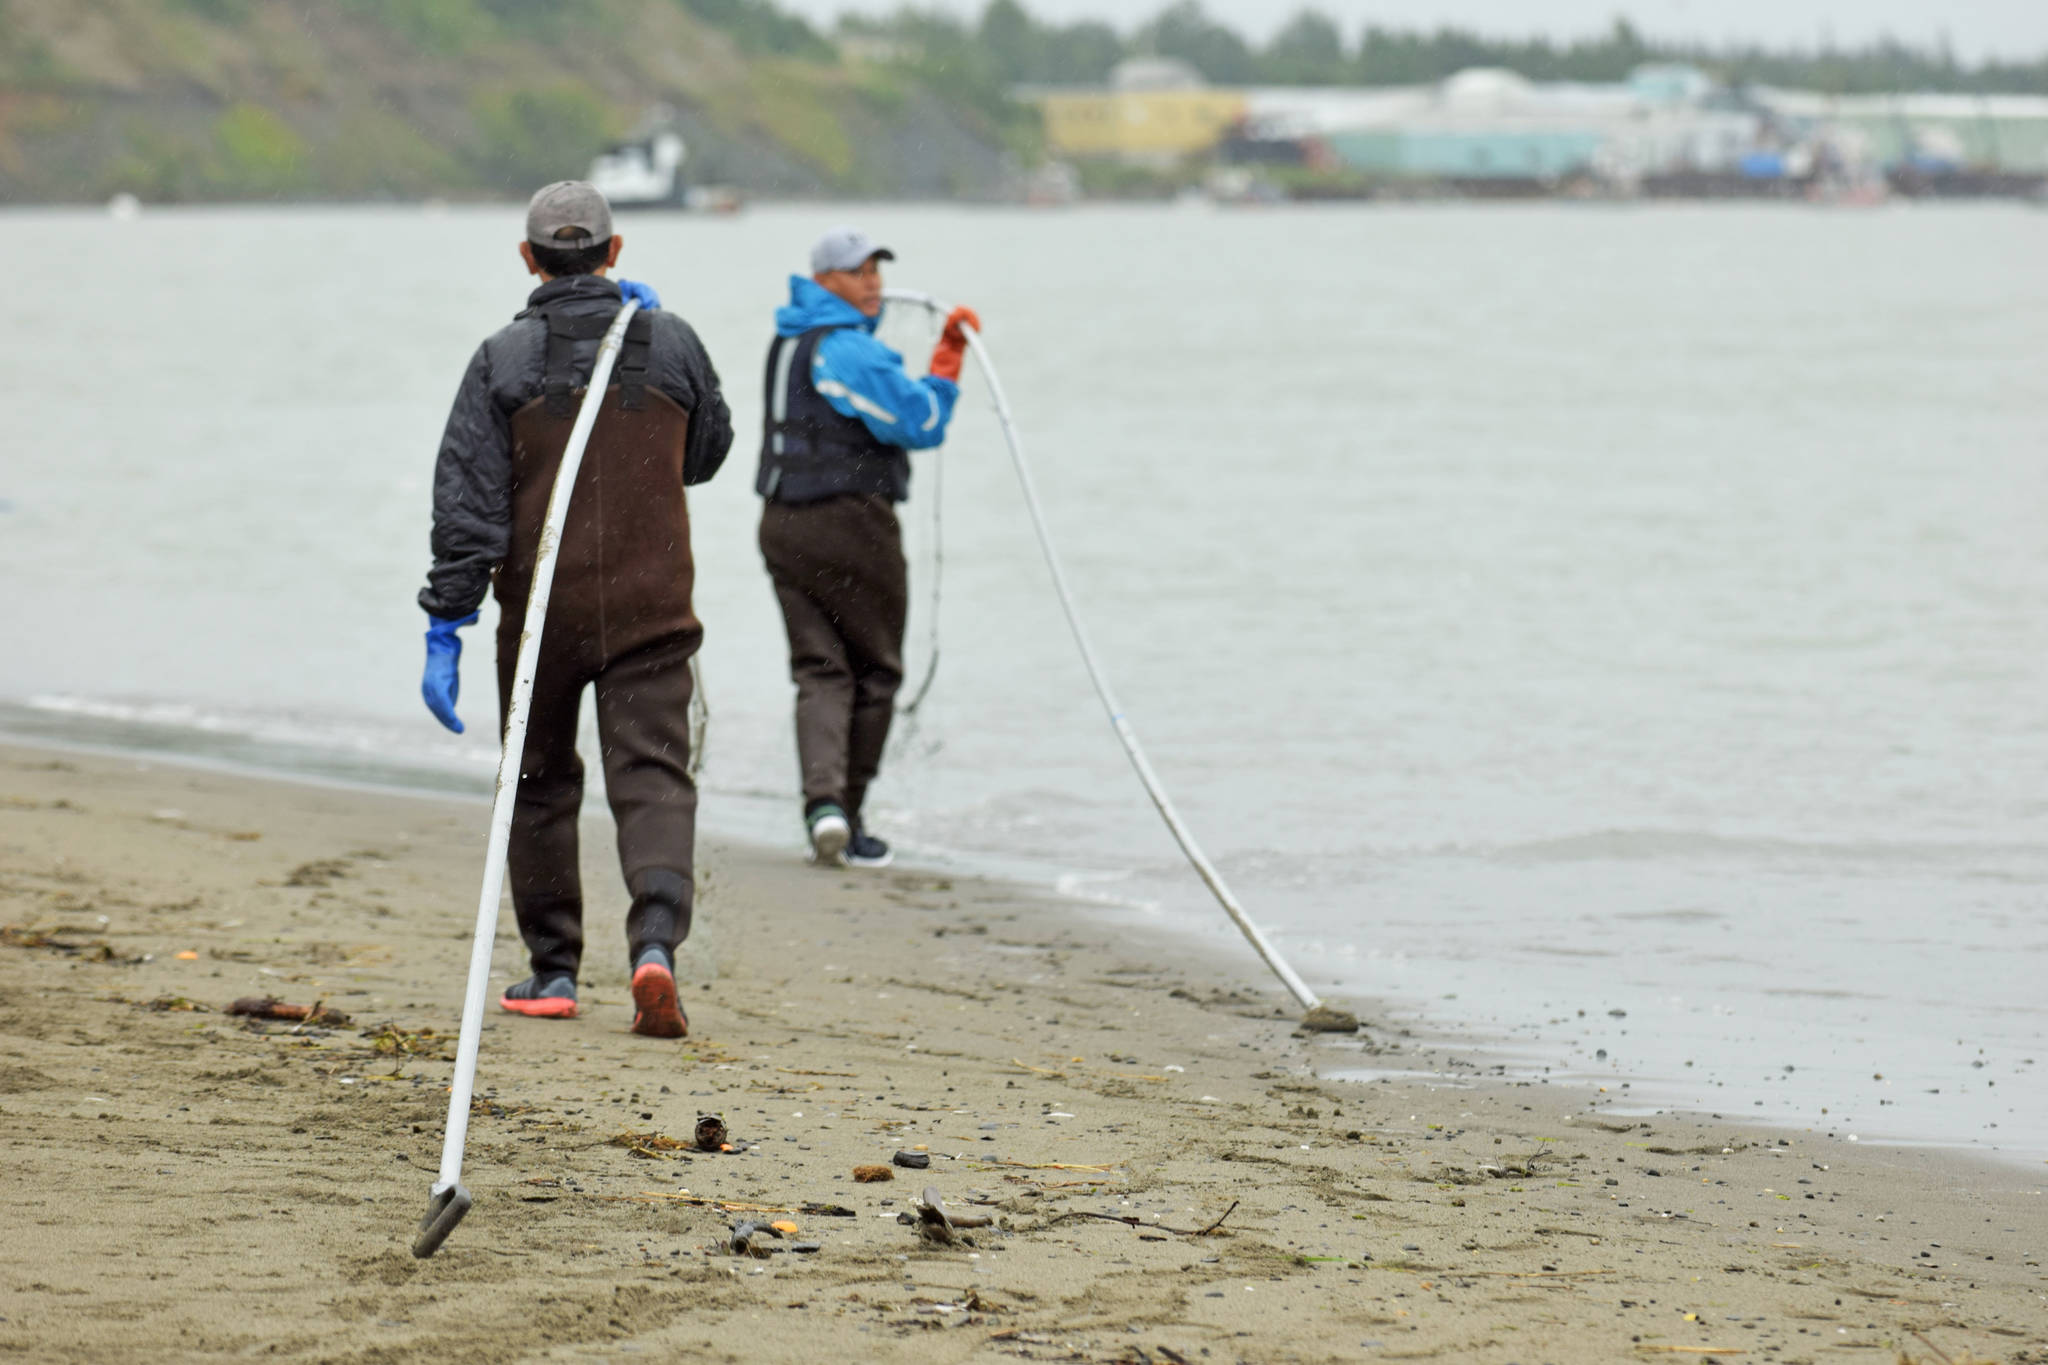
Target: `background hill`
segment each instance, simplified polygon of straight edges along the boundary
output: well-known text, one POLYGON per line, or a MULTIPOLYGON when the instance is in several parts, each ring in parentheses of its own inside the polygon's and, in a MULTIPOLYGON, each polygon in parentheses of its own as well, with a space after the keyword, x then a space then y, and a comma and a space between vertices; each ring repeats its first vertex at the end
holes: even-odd
POLYGON ((1098 84, 1128 56, 1178 57, 1218 84, 1396 84, 1435 81, 1467 66, 1506 66, 1534 79, 1618 80, 1641 61, 1688 60, 1730 84, 1754 82, 1842 93, 1905 90, 2048 92, 2048 57, 1961 64, 1949 52, 1890 43, 1805 53, 1660 45, 1618 21, 1607 32, 1560 40, 1491 38, 1454 29, 1410 33, 1371 26, 1354 35, 1309 8, 1260 45, 1209 18, 1197 0, 1179 0, 1127 33, 1098 22, 1041 23, 1015 0, 993 0, 967 21, 907 6, 886 18, 848 18, 829 38, 765 0, 0 0, 0 202, 98 201, 123 190, 153 201, 268 198, 323 199, 516 196, 549 179, 581 174, 605 142, 632 131, 652 106, 668 105, 692 146, 690 180, 734 185, 754 194, 977 198, 1005 196, 1040 155, 1038 116, 1009 98, 1016 84, 1098 84))
POLYGON ((755 0, 0 0, 0 202, 97 201, 124 190, 150 201, 516 195, 552 178, 582 174, 596 149, 630 130, 652 105, 669 104, 692 148, 691 178, 769 193, 985 197, 997 193, 1030 140, 1030 120, 1003 102, 940 92, 901 65, 849 62, 810 28, 755 0))

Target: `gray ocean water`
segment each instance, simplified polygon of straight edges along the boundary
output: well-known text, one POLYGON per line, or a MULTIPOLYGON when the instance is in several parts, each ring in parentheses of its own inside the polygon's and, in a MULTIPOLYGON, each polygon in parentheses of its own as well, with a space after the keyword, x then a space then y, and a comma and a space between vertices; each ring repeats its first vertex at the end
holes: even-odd
MULTIPOLYGON (((852 218, 897 248, 891 279, 979 307, 1096 644, 1157 767, 1236 889, 1314 986, 1375 1005, 1377 1023, 1458 1037, 1520 1077, 1837 1133, 2048 1155, 2048 340, 2048 214, 2023 208, 1545 208, 1308 210, 763 208, 732 218, 627 218, 623 266, 696 324, 724 373, 742 437, 728 468, 693 501, 711 721, 705 822, 798 847, 780 624, 754 546, 753 450, 770 313, 816 232, 852 218)), ((417 697, 431 461, 448 402, 471 348, 522 304, 515 209, 383 209, 0 213, 10 277, 0 375, 0 730, 446 789, 488 788, 488 629, 471 631, 461 740, 432 723, 417 697)), ((913 860, 1015 873, 1052 884, 1131 924, 1167 925, 1239 951, 1130 776, 1067 638, 982 388, 972 378, 948 449, 921 462, 908 520, 916 585, 911 666, 928 654, 937 462, 944 463, 939 677, 876 795, 873 823, 913 860)), ((921 350, 926 324, 896 317, 887 334, 921 350)))

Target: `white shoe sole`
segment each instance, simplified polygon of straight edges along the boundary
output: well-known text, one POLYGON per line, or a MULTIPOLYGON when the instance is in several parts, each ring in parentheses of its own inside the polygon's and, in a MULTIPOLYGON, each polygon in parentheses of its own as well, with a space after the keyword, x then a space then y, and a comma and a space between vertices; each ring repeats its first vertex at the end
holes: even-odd
POLYGON ((850 841, 851 831, 849 822, 841 816, 826 816, 813 822, 809 830, 812 848, 813 861, 820 863, 829 863, 837 861, 850 841))
POLYGON ((888 867, 893 863, 893 850, 877 858, 866 858, 857 856, 849 852, 842 852, 840 861, 849 868, 864 869, 876 869, 888 867))

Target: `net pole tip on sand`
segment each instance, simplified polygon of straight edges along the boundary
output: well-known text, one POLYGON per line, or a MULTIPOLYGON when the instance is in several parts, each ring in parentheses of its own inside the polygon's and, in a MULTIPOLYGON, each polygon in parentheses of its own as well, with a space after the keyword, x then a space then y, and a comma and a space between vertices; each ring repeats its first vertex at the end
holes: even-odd
POLYGON ((412 1247, 412 1253, 416 1258, 425 1259, 433 1255, 471 1207, 472 1197, 460 1183, 434 1192, 427 1212, 422 1218, 419 1233, 412 1247))

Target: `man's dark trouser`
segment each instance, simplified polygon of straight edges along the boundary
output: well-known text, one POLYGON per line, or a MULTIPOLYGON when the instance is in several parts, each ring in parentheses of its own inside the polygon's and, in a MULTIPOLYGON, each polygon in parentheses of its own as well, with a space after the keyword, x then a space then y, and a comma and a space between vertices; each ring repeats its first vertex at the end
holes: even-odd
MULTIPOLYGON (((626 886, 633 898, 626 922, 629 958, 657 943, 673 953, 690 927, 696 787, 689 773, 690 739, 688 713, 694 687, 688 664, 701 642, 701 629, 669 634, 613 659, 603 659, 595 641, 557 627, 544 632, 512 825, 508 868, 517 919, 536 974, 577 973, 583 948, 578 829, 585 771, 574 744, 584 686, 595 685, 600 752, 626 886)), ((517 647, 516 633, 499 632, 498 661, 501 729, 508 705, 517 647)))
POLYGON ((907 576, 898 523, 891 501, 878 495, 844 495, 800 506, 766 502, 758 539, 783 613, 790 646, 790 668, 797 687, 796 731, 806 808, 829 800, 856 817, 880 765, 903 675, 902 649, 907 613, 907 576))

